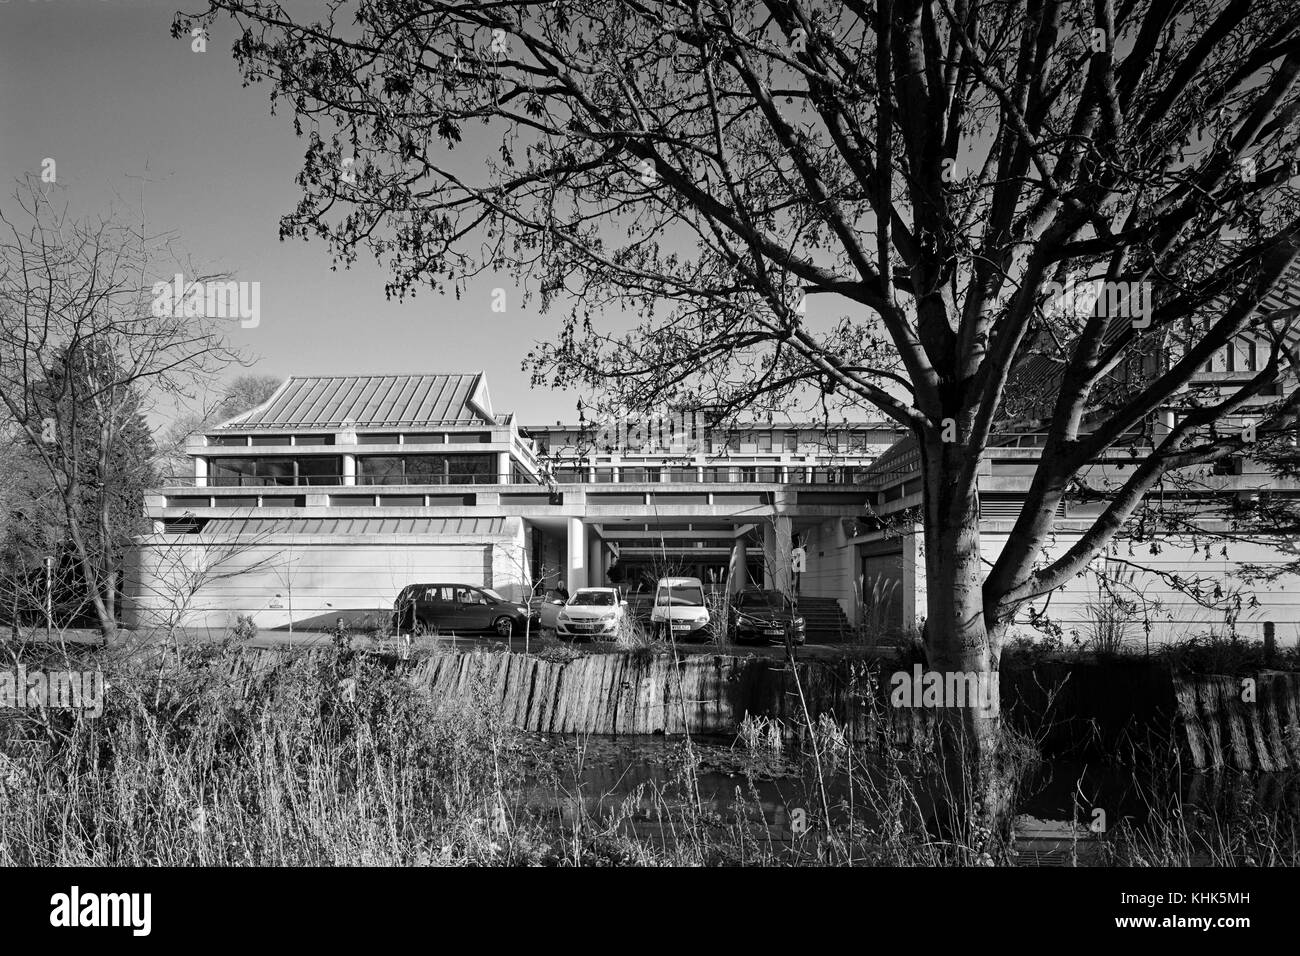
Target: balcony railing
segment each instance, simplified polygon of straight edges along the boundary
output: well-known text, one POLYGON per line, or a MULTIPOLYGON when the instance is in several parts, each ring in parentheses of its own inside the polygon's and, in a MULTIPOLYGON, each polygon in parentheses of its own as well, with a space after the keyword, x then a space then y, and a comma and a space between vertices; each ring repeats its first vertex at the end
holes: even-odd
MULTIPOLYGON (((684 469, 665 480, 659 475, 614 476, 609 468, 597 469, 594 482, 589 471, 563 471, 553 475, 553 483, 561 485, 612 486, 627 484, 644 485, 758 484, 773 485, 815 485, 865 487, 878 480, 866 466, 791 466, 785 470, 770 468, 737 468, 723 474, 707 467, 702 474, 694 468, 684 469)), ((373 476, 361 475, 346 483, 344 475, 280 476, 209 476, 201 479, 190 473, 162 476, 160 488, 316 488, 463 485, 508 485, 547 487, 548 481, 513 474, 461 474, 373 476)))

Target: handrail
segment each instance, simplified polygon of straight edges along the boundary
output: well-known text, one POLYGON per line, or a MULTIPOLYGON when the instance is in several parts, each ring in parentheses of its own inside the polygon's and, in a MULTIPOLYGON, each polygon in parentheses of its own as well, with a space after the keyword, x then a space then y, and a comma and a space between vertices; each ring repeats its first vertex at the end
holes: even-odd
MULTIPOLYGON (((611 487, 627 484, 643 485, 690 486, 723 484, 738 485, 779 485, 809 487, 840 487, 861 488, 867 485, 872 477, 867 466, 792 466, 783 474, 779 468, 739 468, 736 475, 700 475, 694 467, 685 470, 686 474, 663 481, 660 476, 629 478, 621 474, 618 481, 613 480, 611 468, 597 469, 594 482, 588 469, 581 469, 580 476, 567 471, 551 476, 553 484, 611 487)), ((481 474, 367 476, 358 474, 350 483, 345 483, 346 476, 334 474, 292 477, 254 476, 208 476, 200 479, 191 473, 161 475, 159 487, 203 489, 248 488, 323 489, 458 485, 511 485, 523 487, 547 487, 548 481, 509 474, 481 474)))

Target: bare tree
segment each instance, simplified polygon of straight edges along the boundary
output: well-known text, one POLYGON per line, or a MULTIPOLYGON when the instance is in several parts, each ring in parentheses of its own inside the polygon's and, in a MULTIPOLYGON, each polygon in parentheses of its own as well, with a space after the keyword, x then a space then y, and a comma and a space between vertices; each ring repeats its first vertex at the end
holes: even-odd
MULTIPOLYGON (((532 354, 536 380, 592 386, 626 409, 702 405, 723 409, 773 409, 810 394, 841 408, 875 407, 908 428, 920 452, 927 588, 925 641, 933 668, 986 674, 995 668, 1015 610, 1071 580, 1113 541, 1163 475, 1242 452, 1256 436, 1233 419, 1250 411, 1267 437, 1294 419, 1295 395, 1267 395, 1291 362, 1291 303, 1271 298, 1295 264, 1300 211, 1293 183, 1300 67, 1300 8, 1287 0, 852 0, 828 5, 809 0, 331 3, 328 19, 300 23, 277 4, 212 0, 203 15, 177 15, 176 36, 229 14, 243 31, 233 51, 248 81, 266 81, 309 140, 298 207, 282 219, 282 235, 323 237, 344 263, 366 246, 392 269, 391 291, 454 288, 481 271, 511 269, 542 304, 569 307, 561 334, 532 354), (1018 425, 1046 435, 1025 506, 992 569, 982 565, 977 480, 980 457, 998 433, 1018 425), (1123 446, 1141 447, 1140 462, 1109 492, 1101 517, 1062 554, 1043 559, 1057 507, 1094 460, 1123 446), (1258 365, 1228 388, 1200 388, 1192 379, 1213 357, 1244 338, 1264 344, 1258 365), (1088 309, 1059 307, 1071 275, 1107 284, 1088 309), (633 316, 631 329, 600 331, 602 308, 633 316), (452 151, 467 136, 480 148, 468 165, 452 151)), ((973 746, 983 780, 998 780, 998 712, 966 709, 951 722, 973 746)), ((1005 805, 992 783, 984 806, 1005 805)))
POLYGON ((164 255, 166 239, 153 239, 112 217, 77 221, 31 178, 18 186, 12 206, 0 215, 6 235, 0 243, 0 412, 34 454, 52 488, 67 539, 101 635, 107 640, 117 627, 122 558, 144 515, 138 493, 152 481, 152 443, 144 417, 147 401, 182 393, 235 357, 205 319, 156 308, 152 268, 164 255))

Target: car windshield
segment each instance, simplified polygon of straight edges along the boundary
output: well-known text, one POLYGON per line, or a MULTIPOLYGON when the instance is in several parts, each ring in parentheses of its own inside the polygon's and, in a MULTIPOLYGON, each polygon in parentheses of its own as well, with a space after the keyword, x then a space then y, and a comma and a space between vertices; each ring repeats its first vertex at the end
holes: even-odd
POLYGON ((660 587, 657 594, 656 601, 657 606, 666 606, 670 604, 674 606, 704 606, 704 598, 702 589, 696 585, 683 585, 670 587, 660 587))
POLYGON ((786 597, 778 592, 763 591, 743 594, 739 605, 747 609, 764 610, 789 610, 789 602, 786 597))
POLYGON ((482 592, 494 601, 503 602, 504 598, 492 589, 483 587, 482 592))
POLYGON ((568 603, 573 606, 613 606, 615 602, 614 593, 606 591, 577 591, 568 603))

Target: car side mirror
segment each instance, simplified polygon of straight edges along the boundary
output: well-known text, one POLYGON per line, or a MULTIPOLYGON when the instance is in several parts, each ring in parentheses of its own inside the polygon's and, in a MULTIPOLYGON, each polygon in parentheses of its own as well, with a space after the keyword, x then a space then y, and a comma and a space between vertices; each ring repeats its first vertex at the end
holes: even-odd
POLYGON ((557 606, 564 606, 564 602, 558 599, 554 599, 551 603, 557 606))
POLYGON ((628 606, 628 601, 626 600, 621 600, 620 602, 620 606, 624 607, 628 606))

